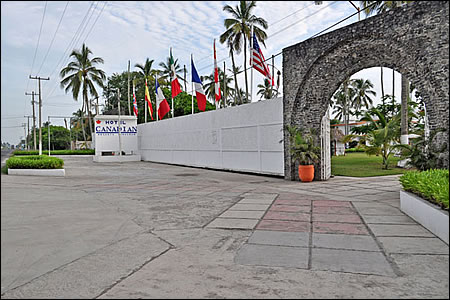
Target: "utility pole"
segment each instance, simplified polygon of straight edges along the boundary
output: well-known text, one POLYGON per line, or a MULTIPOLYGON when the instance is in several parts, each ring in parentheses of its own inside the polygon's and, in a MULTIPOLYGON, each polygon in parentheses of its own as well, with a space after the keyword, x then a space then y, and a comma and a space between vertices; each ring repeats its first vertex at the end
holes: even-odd
POLYGON ((34 150, 36 150, 36 122, 35 109, 35 105, 34 96, 37 95, 33 90, 31 94, 26 92, 25 91, 25 95, 31 95, 32 97, 32 102, 31 100, 33 115, 33 136, 34 142, 33 147, 34 145, 34 150))
POLYGON ((41 89, 41 85, 40 81, 43 80, 50 80, 50 78, 43 78, 38 76, 32 77, 30 74, 29 78, 32 79, 36 79, 38 80, 39 92, 39 155, 42 155, 42 130, 41 125, 42 121, 41 116, 42 104, 41 89))
POLYGON ((26 135, 27 147, 28 145, 27 150, 30 150, 28 149, 29 147, 28 140, 27 140, 29 133, 29 128, 30 124, 29 119, 31 116, 25 116, 23 117, 27 117, 27 128, 26 135))
POLYGON ((28 124, 24 123, 22 125, 24 128, 24 149, 28 148, 27 147, 26 134, 27 136, 26 131, 26 125, 28 124))

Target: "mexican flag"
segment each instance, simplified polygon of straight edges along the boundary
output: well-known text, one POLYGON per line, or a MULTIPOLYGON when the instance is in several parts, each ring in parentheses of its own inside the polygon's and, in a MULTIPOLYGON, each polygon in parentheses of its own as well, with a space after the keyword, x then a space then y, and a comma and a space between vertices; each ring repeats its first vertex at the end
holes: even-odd
POLYGON ((177 78, 174 65, 175 63, 173 58, 171 48, 170 50, 170 55, 169 62, 171 70, 171 82, 172 94, 172 98, 175 98, 180 92, 181 94, 181 88, 177 78))

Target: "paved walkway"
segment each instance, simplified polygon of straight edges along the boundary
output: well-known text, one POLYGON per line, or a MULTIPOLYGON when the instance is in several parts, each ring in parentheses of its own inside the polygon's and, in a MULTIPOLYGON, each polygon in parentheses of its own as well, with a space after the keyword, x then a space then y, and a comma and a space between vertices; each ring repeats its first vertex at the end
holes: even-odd
POLYGON ((399 185, 397 176, 370 178, 353 178, 337 177, 325 182, 299 183, 277 178, 140 162, 116 164, 92 162, 90 157, 65 157, 66 178, 48 178, 2 175, 2 208, 1 272, 2 298, 293 298, 449 298, 449 246, 400 211, 399 207, 399 185))

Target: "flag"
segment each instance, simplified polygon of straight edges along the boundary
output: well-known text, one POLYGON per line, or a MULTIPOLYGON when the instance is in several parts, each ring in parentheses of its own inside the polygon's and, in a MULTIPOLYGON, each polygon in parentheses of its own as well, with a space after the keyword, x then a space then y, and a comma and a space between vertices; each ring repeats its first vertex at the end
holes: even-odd
POLYGON ((218 73, 218 69, 217 65, 216 56, 215 39, 214 42, 214 72, 215 90, 215 99, 217 103, 221 98, 220 86, 219 82, 218 73))
POLYGON ((136 117, 138 117, 138 108, 135 94, 135 90, 134 81, 133 83, 133 110, 136 117))
POLYGON ((147 83, 147 78, 145 81, 145 99, 149 108, 150 112, 151 119, 153 120, 153 113, 151 101, 148 88, 147 83))
POLYGON ((265 64, 265 59, 260 48, 256 38, 256 34, 253 34, 253 41, 251 51, 251 59, 250 63, 254 69, 258 71, 268 79, 272 86, 274 86, 274 82, 273 78, 270 73, 270 71, 266 63, 265 64))
POLYGON ((170 50, 170 54, 169 63, 171 70, 171 82, 172 94, 172 98, 175 98, 180 92, 181 94, 181 89, 175 70, 175 65, 171 49, 170 50))
POLYGON ((170 108, 168 103, 157 80, 157 78, 155 78, 155 82, 156 100, 157 111, 160 121, 170 110, 170 108))
POLYGON ((204 90, 203 89, 202 83, 196 69, 195 68, 193 61, 191 57, 192 73, 192 81, 195 87, 195 89, 197 100, 198 107, 200 111, 205 111, 206 105, 206 101, 207 101, 204 90))

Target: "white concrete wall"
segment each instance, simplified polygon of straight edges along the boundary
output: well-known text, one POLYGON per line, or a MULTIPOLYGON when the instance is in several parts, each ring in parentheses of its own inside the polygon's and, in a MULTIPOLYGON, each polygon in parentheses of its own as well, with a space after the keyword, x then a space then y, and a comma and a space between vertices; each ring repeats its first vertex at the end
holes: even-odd
POLYGON ((244 105, 189 115, 138 125, 138 146, 142 160, 175 164, 250 172, 266 174, 284 175, 284 152, 283 143, 278 143, 283 137, 282 129, 283 117, 282 97, 244 105))

